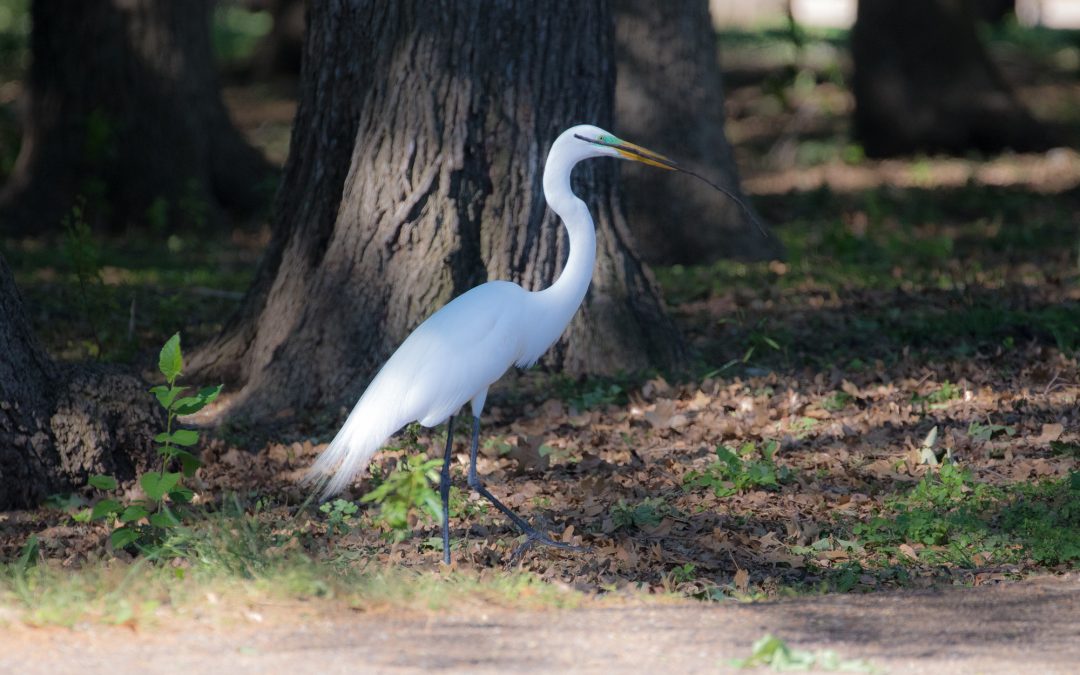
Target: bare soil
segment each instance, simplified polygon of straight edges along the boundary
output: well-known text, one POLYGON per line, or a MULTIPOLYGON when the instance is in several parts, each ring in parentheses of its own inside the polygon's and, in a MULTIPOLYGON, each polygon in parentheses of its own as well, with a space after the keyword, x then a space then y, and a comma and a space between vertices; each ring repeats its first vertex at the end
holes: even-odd
POLYGON ((549 611, 477 611, 423 615, 394 613, 311 615, 303 606, 266 608, 218 626, 170 626, 168 631, 132 633, 129 628, 38 629, 16 624, 0 633, 0 672, 36 674, 219 672, 226 666, 231 673, 469 672, 488 673, 726 672, 735 670, 729 661, 749 656, 753 642, 768 632, 781 637, 792 647, 810 650, 835 649, 844 660, 861 659, 880 671, 895 673, 1073 673, 1080 658, 1080 574, 1046 578, 982 587, 815 597, 758 603, 688 604, 549 611))

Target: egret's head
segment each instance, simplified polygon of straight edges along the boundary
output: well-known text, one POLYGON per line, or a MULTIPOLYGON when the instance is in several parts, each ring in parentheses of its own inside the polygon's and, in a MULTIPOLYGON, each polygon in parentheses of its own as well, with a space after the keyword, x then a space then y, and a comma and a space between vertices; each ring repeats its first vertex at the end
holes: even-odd
POLYGON ((673 170, 688 174, 704 182, 734 201, 765 236, 770 236, 756 215, 735 192, 717 184, 664 156, 635 144, 625 141, 602 129, 592 125, 577 125, 563 132, 556 140, 552 147, 548 164, 545 168, 545 190, 556 185, 555 176, 561 174, 565 189, 569 190, 569 171, 577 161, 593 157, 615 157, 639 162, 664 169, 673 170))
POLYGON ((564 132, 563 137, 580 145, 580 150, 587 156, 608 156, 631 160, 666 169, 678 169, 676 163, 664 156, 632 143, 627 142, 604 130, 591 125, 579 125, 564 132))

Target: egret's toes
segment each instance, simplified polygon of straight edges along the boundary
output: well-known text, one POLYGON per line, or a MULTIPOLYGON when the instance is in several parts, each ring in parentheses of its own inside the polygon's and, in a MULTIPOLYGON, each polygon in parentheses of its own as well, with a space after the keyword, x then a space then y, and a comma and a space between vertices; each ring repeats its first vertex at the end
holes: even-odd
POLYGON ((510 564, 515 564, 528 549, 537 544, 548 546, 568 551, 583 552, 592 551, 591 547, 574 545, 564 542, 554 540, 546 535, 536 531, 526 532, 526 540, 513 550, 511 555, 510 564))

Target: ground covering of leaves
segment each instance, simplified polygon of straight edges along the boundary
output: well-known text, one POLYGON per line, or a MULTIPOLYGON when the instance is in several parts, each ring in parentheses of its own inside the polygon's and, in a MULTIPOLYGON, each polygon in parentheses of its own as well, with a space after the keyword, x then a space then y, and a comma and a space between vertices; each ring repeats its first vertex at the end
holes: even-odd
MULTIPOLYGON (((797 67, 772 90, 761 83, 784 69, 754 74, 741 69, 729 78, 732 134, 750 192, 787 247, 786 261, 656 270, 672 309, 701 356, 692 372, 573 382, 537 372, 509 376, 493 392, 485 415, 479 472, 493 492, 524 517, 589 552, 533 548, 516 563, 548 579, 590 590, 635 587, 707 598, 824 590, 865 590, 946 582, 981 584, 1038 571, 1074 569, 1080 559, 1080 241, 1080 158, 1067 148, 1039 155, 877 162, 863 160, 845 139, 850 101, 824 43, 793 57, 797 67)), ((434 569, 441 558, 436 522, 416 508, 405 513, 406 529, 394 529, 376 506, 362 503, 330 515, 311 506, 296 516, 307 495, 295 482, 332 434, 344 410, 264 435, 224 426, 204 450, 195 489, 203 503, 231 494, 279 529, 281 549, 434 569)), ((137 322, 135 300, 116 303, 144 351, 170 331, 171 311, 188 315, 194 336, 211 334, 244 287, 256 256, 231 253, 228 280, 198 274, 214 264, 185 259, 183 240, 170 241, 177 274, 136 272, 137 265, 106 267, 105 285, 142 288, 137 322), (209 285, 228 291, 179 294, 177 289, 209 285)), ((6 253, 25 291, 36 325, 55 355, 86 355, 73 284, 49 265, 39 243, 9 243, 6 253)), ((508 565, 519 539, 504 518, 465 488, 468 423, 457 429, 451 516, 455 565, 464 568, 508 565)), ((0 522, 1 557, 11 558, 30 532, 39 532, 44 553, 74 565, 105 550, 102 526, 72 523, 62 509, 6 514, 0 522)), ((409 429, 376 459, 374 472, 342 497, 354 503, 418 453, 440 458, 445 430, 409 429)), ((1058 108, 1039 111, 1066 129, 1077 129, 1080 97, 1071 78, 1042 67, 1028 86, 1052 92, 1058 108)), ((248 235, 233 239, 235 251, 257 251, 266 239, 248 235)))

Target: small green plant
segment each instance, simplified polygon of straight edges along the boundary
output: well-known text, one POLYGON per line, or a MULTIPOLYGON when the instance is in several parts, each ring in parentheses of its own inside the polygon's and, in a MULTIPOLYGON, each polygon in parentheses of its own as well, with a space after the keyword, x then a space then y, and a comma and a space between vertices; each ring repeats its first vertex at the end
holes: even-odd
POLYGON ((845 391, 836 391, 822 401, 822 408, 831 412, 837 412, 848 406, 855 398, 845 391))
POLYGON ((736 452, 725 446, 718 446, 716 450, 717 460, 701 471, 689 471, 684 478, 684 487, 688 489, 703 488, 711 488, 716 496, 723 497, 736 494, 750 488, 778 488, 780 484, 792 479, 792 471, 786 467, 777 466, 774 457, 779 445, 776 441, 769 441, 759 449, 752 443, 746 443, 736 452))
POLYGON ((489 502, 482 498, 476 500, 470 499, 471 491, 465 491, 456 486, 451 486, 449 498, 449 510, 451 518, 460 518, 471 519, 476 516, 484 514, 489 511, 489 502))
POLYGON ((565 377, 558 377, 553 383, 558 397, 565 401, 569 408, 579 411, 583 411, 607 405, 620 404, 627 402, 626 388, 623 383, 600 380, 591 380, 579 381, 565 377))
POLYGON ((871 664, 862 660, 842 660, 834 650, 809 651, 790 647, 783 639, 767 634, 753 643, 751 656, 741 659, 734 659, 729 662, 734 667, 744 669, 763 667, 768 667, 776 671, 803 670, 845 671, 852 672, 871 672, 875 670, 871 664))
POLYGON ((157 196, 147 208, 145 213, 146 221, 151 232, 157 235, 164 235, 168 228, 169 204, 167 199, 162 196, 157 196))
POLYGON ((399 463, 396 469, 382 479, 379 485, 362 497, 361 502, 379 504, 381 519, 388 525, 395 540, 402 540, 410 534, 409 525, 409 514, 417 509, 439 522, 442 516, 442 507, 440 498, 434 486, 438 485, 442 459, 429 459, 421 454, 413 454, 404 462, 399 463))
MULTIPOLYGON (((113 548, 123 548, 135 544, 146 546, 161 542, 181 522, 174 507, 189 503, 195 494, 183 484, 183 477, 192 477, 201 463, 188 449, 199 441, 198 431, 173 428, 178 416, 196 413, 215 400, 220 393, 222 385, 207 387, 190 396, 183 396, 190 388, 175 384, 183 368, 180 336, 177 332, 164 345, 159 355, 159 369, 167 383, 150 389, 167 413, 166 430, 154 437, 161 460, 160 470, 143 473, 139 482, 147 498, 125 504, 115 497, 98 500, 88 512, 81 513, 81 519, 109 521, 120 525, 109 535, 113 548), (168 471, 170 467, 178 464, 181 471, 168 471)), ((109 492, 119 489, 118 481, 110 475, 94 475, 89 480, 89 484, 98 490, 109 492)))
POLYGON ((896 559, 903 546, 908 546, 903 556, 928 563, 972 567, 977 553, 984 562, 1017 563, 1027 560, 1050 565, 1080 561, 1080 480, 1080 472, 1073 472, 1069 477, 1030 485, 1017 485, 1005 489, 975 482, 970 473, 951 464, 942 464, 937 472, 930 472, 907 494, 889 501, 881 514, 864 523, 855 524, 852 531, 872 555, 868 559, 887 564, 890 557, 896 559))
POLYGON ((1062 455, 1071 457, 1075 459, 1080 459, 1080 443, 1072 443, 1060 441, 1051 441, 1050 446, 1051 452, 1055 455, 1062 455))
POLYGON ((327 515, 328 530, 328 534, 348 534, 351 530, 351 523, 353 515, 359 510, 355 503, 339 498, 333 501, 322 504, 318 510, 327 515))
POLYGON ((977 441, 988 441, 997 434, 1003 432, 1010 437, 1015 434, 1015 428, 1011 426, 992 424, 993 423, 982 424, 976 421, 972 421, 969 425, 967 433, 970 438, 977 441))
POLYGON ((802 416, 791 423, 791 428, 796 438, 803 439, 807 437, 818 425, 819 421, 812 417, 802 416))
POLYGON ((106 293, 101 276, 100 252, 85 217, 85 199, 79 196, 70 212, 62 218, 63 237, 62 248, 64 256, 75 275, 79 285, 79 310, 93 338, 93 357, 100 358, 102 351, 101 329, 99 322, 105 308, 101 306, 106 293))
POLYGON ((671 511, 670 506, 661 498, 647 498, 635 505, 631 505, 622 499, 612 507, 610 512, 613 523, 617 529, 626 528, 650 528, 659 525, 665 515, 671 511))
POLYGON ((925 395, 914 394, 911 398, 912 403, 921 407, 925 410, 928 406, 931 409, 940 409, 946 407, 949 401, 961 398, 963 394, 962 390, 956 385, 947 380, 936 389, 925 395))
POLYGON ((177 202, 177 207, 187 226, 197 231, 203 230, 207 224, 210 211, 210 205, 207 199, 206 194, 200 181, 193 177, 185 181, 182 193, 177 202))
POLYGON ((683 565, 674 567, 671 571, 671 579, 676 583, 686 583, 694 581, 696 578, 696 565, 692 563, 686 563, 683 565))

